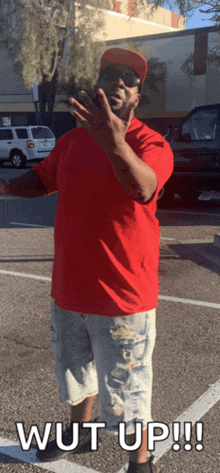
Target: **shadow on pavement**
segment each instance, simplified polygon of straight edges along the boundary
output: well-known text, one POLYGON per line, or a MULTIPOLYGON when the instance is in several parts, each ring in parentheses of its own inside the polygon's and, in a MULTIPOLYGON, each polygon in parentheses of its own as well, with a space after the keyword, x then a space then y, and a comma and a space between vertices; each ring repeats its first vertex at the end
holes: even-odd
POLYGON ((181 243, 182 244, 173 244, 169 245, 170 249, 174 251, 182 260, 190 260, 201 266, 214 272, 220 276, 220 249, 216 247, 211 243, 190 243, 185 244, 181 243))

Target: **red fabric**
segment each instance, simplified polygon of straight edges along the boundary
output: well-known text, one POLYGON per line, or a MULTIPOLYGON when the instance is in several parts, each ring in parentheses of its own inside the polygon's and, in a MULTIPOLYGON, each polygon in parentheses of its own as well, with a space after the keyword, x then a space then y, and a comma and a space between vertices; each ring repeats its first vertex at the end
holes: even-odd
POLYGON ((51 295, 55 300, 56 305, 63 309, 68 310, 112 316, 128 315, 152 309, 157 306, 158 290, 159 234, 159 224, 155 215, 157 194, 172 173, 173 167, 173 154, 169 145, 163 137, 134 118, 126 135, 126 140, 137 155, 153 169, 157 176, 158 185, 156 193, 149 203, 139 204, 126 194, 116 177, 107 155, 103 148, 97 144, 84 128, 77 128, 66 134, 58 140, 55 147, 46 159, 33 168, 43 183, 49 194, 59 190, 59 196, 55 224, 55 252, 51 295))

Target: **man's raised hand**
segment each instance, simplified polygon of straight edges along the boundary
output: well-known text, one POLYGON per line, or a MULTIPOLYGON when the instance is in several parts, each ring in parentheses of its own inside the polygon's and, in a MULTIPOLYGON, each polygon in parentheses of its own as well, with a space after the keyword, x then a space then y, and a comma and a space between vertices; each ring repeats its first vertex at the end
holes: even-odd
POLYGON ((81 105, 76 99, 72 98, 68 101, 76 108, 71 112, 79 121, 84 128, 90 133, 94 140, 104 147, 107 152, 112 150, 116 145, 122 141, 124 141, 126 132, 129 127, 130 121, 133 115, 133 108, 130 110, 126 121, 123 121, 112 112, 108 101, 104 91, 100 88, 97 93, 100 104, 100 109, 96 106, 88 95, 83 90, 80 94, 85 106, 81 105))

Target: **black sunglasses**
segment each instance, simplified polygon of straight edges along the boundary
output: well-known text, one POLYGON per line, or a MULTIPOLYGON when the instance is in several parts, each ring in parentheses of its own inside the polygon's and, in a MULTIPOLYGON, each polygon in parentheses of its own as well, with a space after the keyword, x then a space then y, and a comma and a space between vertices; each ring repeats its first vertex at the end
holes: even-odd
POLYGON ((106 68, 100 72, 100 79, 103 79, 109 81, 114 81, 119 79, 121 77, 124 83, 127 87, 133 87, 137 86, 140 87, 141 83, 140 78, 137 76, 131 73, 124 72, 116 69, 110 68, 106 68))

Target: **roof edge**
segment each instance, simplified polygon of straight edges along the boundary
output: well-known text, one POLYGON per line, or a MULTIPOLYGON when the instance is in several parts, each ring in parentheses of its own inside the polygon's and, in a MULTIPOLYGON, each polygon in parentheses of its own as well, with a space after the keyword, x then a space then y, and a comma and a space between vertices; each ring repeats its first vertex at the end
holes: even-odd
POLYGON ((218 31, 218 26, 211 26, 207 27, 196 28, 185 30, 181 30, 173 32, 164 33, 152 34, 138 36, 121 38, 122 39, 108 40, 106 42, 107 45, 113 45, 111 44, 117 45, 123 43, 121 42, 134 41, 147 41, 153 39, 153 40, 158 39, 164 38, 175 37, 191 35, 209 33, 218 31))

